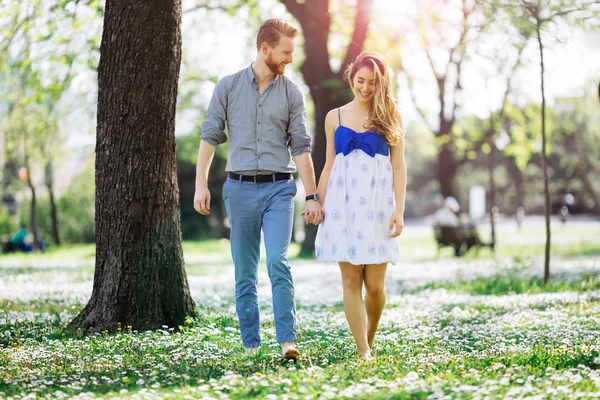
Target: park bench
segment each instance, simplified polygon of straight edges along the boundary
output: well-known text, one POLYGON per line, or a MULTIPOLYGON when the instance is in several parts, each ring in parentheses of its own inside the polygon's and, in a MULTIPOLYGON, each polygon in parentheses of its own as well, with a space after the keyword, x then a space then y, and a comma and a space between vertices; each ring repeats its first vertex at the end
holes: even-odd
POLYGON ((9 253, 15 251, 15 250, 11 242, 10 238, 1 238, 0 241, 2 252, 4 254, 9 253))
POLYGON ((477 255, 481 247, 488 247, 493 251, 495 251, 495 242, 486 243, 482 242, 475 226, 465 226, 453 227, 434 225, 434 234, 437 245, 438 255, 439 256, 440 249, 444 247, 453 247, 456 257, 459 257, 467 253, 471 248, 475 248, 477 255))

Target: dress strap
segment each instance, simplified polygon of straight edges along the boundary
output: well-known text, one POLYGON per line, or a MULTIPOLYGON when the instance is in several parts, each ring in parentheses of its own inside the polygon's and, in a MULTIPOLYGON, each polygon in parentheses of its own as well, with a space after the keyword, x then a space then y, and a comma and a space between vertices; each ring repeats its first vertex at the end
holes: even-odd
POLYGON ((338 108, 338 125, 341 125, 340 112, 340 108, 338 108))

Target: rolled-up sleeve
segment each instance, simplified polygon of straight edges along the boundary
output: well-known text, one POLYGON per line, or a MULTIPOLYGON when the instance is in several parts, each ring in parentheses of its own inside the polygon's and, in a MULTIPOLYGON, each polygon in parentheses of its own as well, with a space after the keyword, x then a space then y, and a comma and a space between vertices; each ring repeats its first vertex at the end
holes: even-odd
POLYGON ((207 111, 207 118, 202 124, 201 139, 214 146, 227 142, 227 137, 224 131, 225 129, 225 122, 227 119, 227 83, 224 79, 220 79, 216 85, 207 111))
POLYGON ((296 156, 311 151, 311 137, 308 135, 306 127, 306 108, 303 94, 300 88, 295 84, 290 82, 290 99, 291 103, 290 110, 289 130, 288 133, 290 136, 290 147, 292 156, 296 156))

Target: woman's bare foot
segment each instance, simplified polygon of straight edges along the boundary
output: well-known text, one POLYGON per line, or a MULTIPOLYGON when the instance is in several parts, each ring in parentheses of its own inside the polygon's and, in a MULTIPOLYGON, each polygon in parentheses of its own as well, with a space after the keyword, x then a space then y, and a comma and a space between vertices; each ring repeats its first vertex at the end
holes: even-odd
POLYGON ((357 346, 356 350, 357 354, 359 354, 362 358, 367 359, 371 358, 370 357, 371 349, 369 348, 365 349, 367 350, 359 349, 357 346))
POLYGON ((295 360, 300 357, 300 353, 299 352, 295 346, 294 342, 284 342, 286 343, 281 343, 282 349, 282 354, 284 359, 289 360, 295 360))
POLYGON ((373 349, 374 343, 375 334, 376 332, 374 331, 372 332, 368 332, 367 335, 367 341, 370 349, 373 349))
POLYGON ((370 350, 367 351, 362 353, 358 353, 363 361, 371 361, 372 359, 370 352, 370 350))

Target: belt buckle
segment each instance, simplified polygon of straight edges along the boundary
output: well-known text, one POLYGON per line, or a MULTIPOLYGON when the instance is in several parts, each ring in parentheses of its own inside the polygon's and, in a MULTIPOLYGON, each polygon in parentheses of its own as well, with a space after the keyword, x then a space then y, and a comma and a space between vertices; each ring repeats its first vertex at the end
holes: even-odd
POLYGON ((257 175, 254 175, 253 178, 253 180, 255 184, 258 183, 257 180, 257 175))

